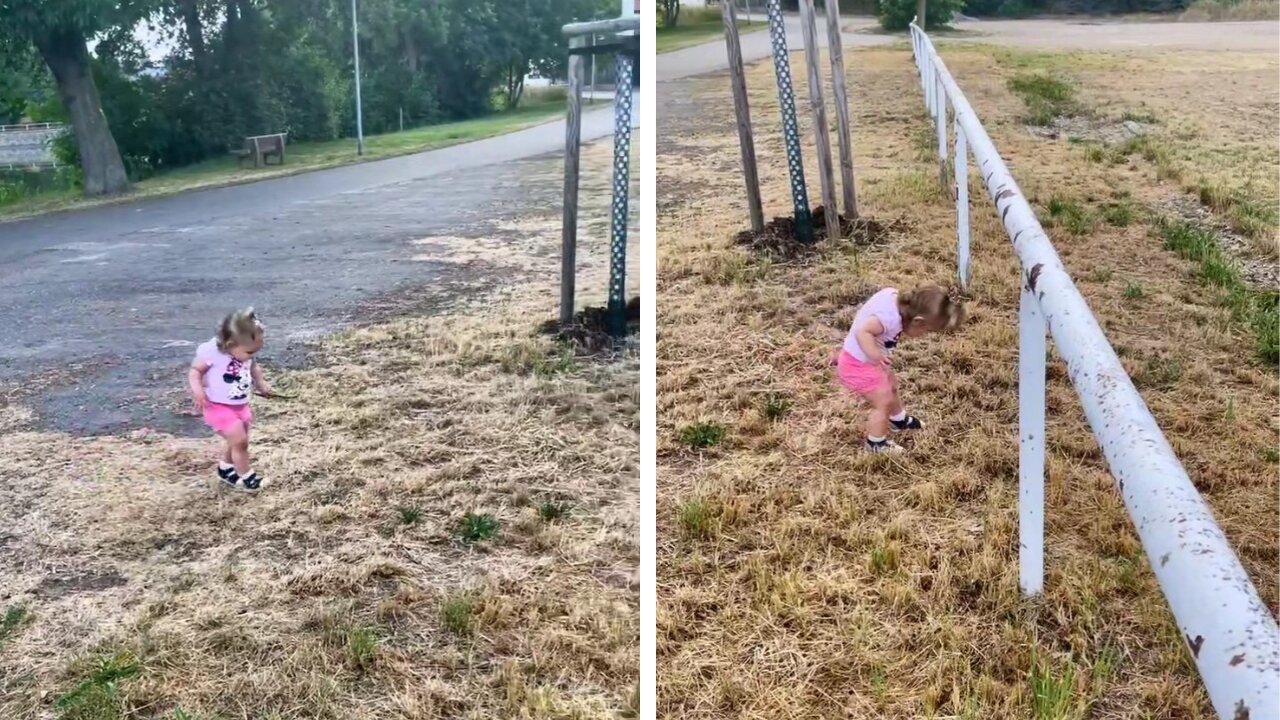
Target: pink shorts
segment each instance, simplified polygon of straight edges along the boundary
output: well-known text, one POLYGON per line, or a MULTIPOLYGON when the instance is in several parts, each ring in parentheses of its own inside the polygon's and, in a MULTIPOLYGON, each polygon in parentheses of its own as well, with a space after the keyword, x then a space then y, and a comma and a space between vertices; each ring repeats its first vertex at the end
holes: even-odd
POLYGON ((208 402, 203 413, 204 421, 216 432, 223 434, 235 430, 242 424, 246 430, 252 425, 253 415, 249 404, 231 405, 212 402, 208 402))
POLYGON ((843 385, 852 391, 861 395, 865 395, 880 389, 889 387, 891 382, 885 370, 880 366, 862 362, 854 357, 847 351, 841 349, 837 363, 836 373, 839 380, 843 385))

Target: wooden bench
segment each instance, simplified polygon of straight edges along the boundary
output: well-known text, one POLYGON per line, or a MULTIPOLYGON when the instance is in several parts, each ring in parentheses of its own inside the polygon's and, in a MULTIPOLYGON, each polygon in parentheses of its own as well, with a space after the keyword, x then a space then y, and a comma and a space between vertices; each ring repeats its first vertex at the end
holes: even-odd
POLYGON ((245 159, 252 158, 256 168, 269 164, 267 159, 273 156, 279 158, 276 164, 283 165, 285 161, 287 140, 287 133, 272 134, 246 137, 242 148, 230 152, 237 157, 238 165, 242 164, 245 159))

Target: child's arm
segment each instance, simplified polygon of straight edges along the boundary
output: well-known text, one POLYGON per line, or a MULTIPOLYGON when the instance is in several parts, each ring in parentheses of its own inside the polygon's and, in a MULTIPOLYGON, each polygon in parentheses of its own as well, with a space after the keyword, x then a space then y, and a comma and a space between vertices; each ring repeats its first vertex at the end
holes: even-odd
POLYGON ((273 388, 265 381, 260 364, 255 361, 251 367, 251 376, 254 386, 260 394, 269 396, 274 394, 273 388))
POLYGON ((872 364, 882 364, 886 366, 890 364, 890 359, 883 353, 878 338, 884 333, 884 326, 878 318, 872 317, 865 322, 857 330, 855 337, 858 344, 872 364))
POLYGON ((203 379, 210 366, 207 362, 197 359, 193 363, 189 370, 188 377, 189 386, 193 399, 198 410, 203 412, 207 403, 207 397, 203 385, 203 379))

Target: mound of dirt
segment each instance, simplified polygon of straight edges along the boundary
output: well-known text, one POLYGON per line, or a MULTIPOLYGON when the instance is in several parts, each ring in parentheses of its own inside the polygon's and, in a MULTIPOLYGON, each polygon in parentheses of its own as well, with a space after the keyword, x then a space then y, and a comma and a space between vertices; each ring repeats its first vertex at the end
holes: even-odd
MULTIPOLYGON (((812 245, 800 242, 795 233, 795 221, 793 217, 776 217, 759 232, 747 230, 738 233, 734 239, 735 244, 747 247, 758 254, 763 254, 785 259, 794 259, 815 251, 819 243, 827 239, 826 210, 824 206, 819 206, 812 213, 815 241, 812 245)), ((883 223, 867 217, 850 218, 840 215, 841 239, 849 240, 856 245, 868 245, 882 243, 888 233, 897 223, 883 223)))
MULTIPOLYGON (((609 332, 608 309, 601 306, 586 307, 574 315, 572 321, 564 326, 557 320, 550 320, 541 325, 541 333, 554 336, 558 341, 572 344, 578 355, 593 355, 613 348, 613 339, 609 332)), ((640 324, 640 298, 636 295, 626 305, 627 338, 638 335, 640 324)))
POLYGON ((1033 135, 1046 138, 1059 139, 1063 138, 1089 142, 1097 142, 1106 145, 1116 145, 1146 134, 1148 126, 1131 120, 1116 120, 1081 117, 1057 116, 1049 126, 1028 125, 1027 129, 1033 135))

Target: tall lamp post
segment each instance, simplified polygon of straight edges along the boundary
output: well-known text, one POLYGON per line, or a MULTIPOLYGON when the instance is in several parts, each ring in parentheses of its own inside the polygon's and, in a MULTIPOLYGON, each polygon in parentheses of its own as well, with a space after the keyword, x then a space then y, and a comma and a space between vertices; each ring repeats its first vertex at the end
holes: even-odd
POLYGON ((364 156, 364 146, 362 122, 362 110, 360 80, 359 50, 357 8, 357 0, 352 0, 354 74, 357 132, 357 156, 364 156))

